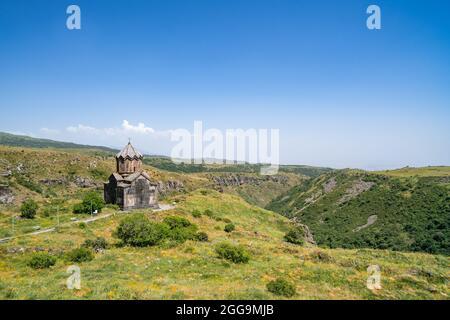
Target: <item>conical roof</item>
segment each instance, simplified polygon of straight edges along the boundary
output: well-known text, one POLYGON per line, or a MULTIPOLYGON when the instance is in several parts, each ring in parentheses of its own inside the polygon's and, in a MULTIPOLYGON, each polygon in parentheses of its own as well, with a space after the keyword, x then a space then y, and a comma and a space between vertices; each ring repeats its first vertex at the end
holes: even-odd
POLYGON ((123 150, 116 155, 116 158, 120 158, 127 159, 125 158, 132 159, 142 159, 143 157, 143 155, 136 150, 131 144, 130 141, 124 148, 123 150))

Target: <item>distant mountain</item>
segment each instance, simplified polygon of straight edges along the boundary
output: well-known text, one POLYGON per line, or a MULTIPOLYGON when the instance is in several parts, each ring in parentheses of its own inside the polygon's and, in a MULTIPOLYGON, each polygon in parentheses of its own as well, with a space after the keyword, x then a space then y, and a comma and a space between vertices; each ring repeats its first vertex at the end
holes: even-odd
POLYGON ((402 251, 420 251, 450 255, 450 185, 450 167, 429 167, 425 168, 408 168, 377 173, 370 173, 358 170, 342 170, 331 172, 297 186, 271 202, 266 208, 280 213, 285 216, 295 219, 309 226, 317 243, 326 247, 391 249, 402 251))
MULTIPOLYGON (((241 162, 236 164, 203 164, 181 163, 174 163, 169 157, 154 156, 144 158, 144 163, 163 170, 182 173, 218 173, 222 172, 243 173, 250 173, 259 174, 263 164, 254 164, 241 162)), ((312 178, 320 176, 321 174, 333 171, 335 169, 323 167, 317 167, 302 165, 279 165, 279 172, 284 173, 291 173, 312 178)))
POLYGON ((16 135, 8 133, 0 132, 0 145, 12 146, 19 147, 44 148, 50 148, 73 149, 93 149, 111 153, 115 153, 119 150, 102 146, 93 146, 73 143, 67 142, 56 141, 48 139, 35 138, 27 136, 21 135, 16 135))
MULTIPOLYGON (((235 164, 214 165, 202 164, 180 163, 173 162, 170 157, 159 155, 145 155, 144 162, 149 165, 162 170, 181 173, 231 172, 236 173, 259 173, 262 165, 260 164, 251 164, 242 162, 235 164)), ((8 133, 0 132, 0 145, 19 147, 42 148, 73 149, 97 151, 109 153, 116 153, 120 150, 102 146, 95 146, 64 142, 47 139, 35 138, 22 135, 16 135, 8 133)), ((313 178, 325 173, 334 170, 330 168, 315 167, 302 165, 280 165, 280 172, 289 173, 293 173, 313 178)))

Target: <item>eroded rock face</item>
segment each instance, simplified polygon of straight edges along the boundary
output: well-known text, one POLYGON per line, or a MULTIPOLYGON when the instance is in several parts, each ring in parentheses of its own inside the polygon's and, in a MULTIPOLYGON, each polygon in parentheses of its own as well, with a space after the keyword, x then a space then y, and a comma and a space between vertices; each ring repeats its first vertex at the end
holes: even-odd
POLYGON ((51 186, 64 185, 68 184, 68 182, 66 178, 60 178, 58 179, 43 179, 39 180, 39 184, 40 183, 47 186, 51 186))
POLYGON ((12 204, 15 198, 12 191, 10 190, 8 186, 4 186, 0 185, 0 204, 12 204))
POLYGON ((329 193, 334 190, 337 185, 337 183, 335 177, 332 177, 322 185, 323 187, 323 189, 326 194, 329 193))
POLYGON ((346 190, 346 194, 338 201, 338 205, 346 202, 356 197, 362 193, 371 189, 375 184, 374 182, 368 182, 362 180, 362 179, 358 179, 360 180, 355 181, 351 187, 346 190))
POLYGON ((184 186, 183 182, 176 180, 169 180, 167 181, 158 181, 157 184, 157 189, 159 194, 164 195, 171 192, 179 192, 183 190, 184 190, 184 186))
POLYGON ((210 178, 216 185, 221 187, 232 186, 236 186, 248 184, 251 185, 259 185, 264 182, 269 181, 280 183, 287 183, 288 177, 279 175, 274 175, 260 176, 260 177, 244 175, 234 174, 224 176, 219 176, 211 175, 210 178))
POLYGON ((75 184, 79 187, 83 188, 87 188, 96 187, 97 186, 96 182, 89 178, 86 178, 77 176, 74 181, 75 184))

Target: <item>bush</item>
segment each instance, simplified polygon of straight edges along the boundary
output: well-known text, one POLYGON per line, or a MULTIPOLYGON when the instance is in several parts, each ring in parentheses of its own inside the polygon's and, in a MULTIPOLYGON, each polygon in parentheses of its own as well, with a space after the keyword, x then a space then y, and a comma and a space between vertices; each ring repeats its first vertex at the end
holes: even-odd
POLYGON ((196 209, 197 210, 195 210, 192 212, 192 216, 195 218, 200 218, 202 214, 201 213, 200 211, 196 209))
POLYGON ((152 246, 160 243, 168 236, 169 228, 167 224, 163 223, 156 223, 152 222, 142 214, 130 216, 121 221, 115 233, 115 234, 125 245, 129 245, 137 247, 152 246))
POLYGON ((22 204, 20 209, 21 213, 21 217, 29 219, 33 219, 35 216, 38 209, 38 205, 37 204, 34 200, 30 199, 26 199, 22 204))
POLYGON ((140 247, 147 246, 151 246, 160 244, 165 240, 178 243, 182 243, 188 240, 197 240, 197 226, 185 218, 176 216, 170 216, 165 218, 162 223, 151 222, 144 214, 137 214, 139 215, 130 216, 124 219, 119 225, 115 233, 115 236, 122 240, 122 244, 140 247))
POLYGON ((305 234, 304 231, 301 227, 297 227, 297 228, 292 229, 287 232, 284 237, 285 241, 291 243, 299 245, 303 245, 304 243, 305 234))
POLYGON ((168 238, 176 242, 181 243, 185 242, 187 240, 195 240, 196 236, 197 226, 191 223, 190 221, 183 217, 175 216, 168 216, 162 222, 169 226, 168 238))
POLYGON ((183 217, 175 216, 169 216, 165 218, 164 218, 163 222, 169 225, 170 229, 180 228, 187 227, 192 225, 190 221, 183 217))
POLYGON ((229 233, 235 230, 235 225, 233 223, 229 223, 225 225, 224 230, 225 232, 229 233))
POLYGON ((86 229, 87 228, 87 224, 84 222, 80 222, 78 225, 80 229, 86 229))
POLYGON ((38 252, 40 253, 35 253, 28 262, 28 266, 35 269, 41 269, 48 268, 54 265, 55 265, 57 259, 55 257, 43 252, 38 252))
POLYGON ((234 263, 246 263, 250 260, 250 256, 246 249, 241 246, 228 243, 223 242, 225 243, 221 243, 216 246, 215 250, 219 257, 233 262, 234 263))
POLYGON ((93 260, 94 256, 94 255, 91 249, 83 247, 78 248, 74 249, 67 253, 67 257, 69 261, 78 263, 85 262, 93 260))
POLYGON ((108 245, 107 241, 102 237, 97 237, 97 238, 93 240, 89 239, 85 240, 85 241, 82 246, 87 248, 91 248, 95 250, 96 251, 107 249, 108 245))
POLYGON ((76 204, 73 209, 73 213, 78 214, 90 214, 94 211, 96 210, 100 213, 102 209, 105 205, 105 203, 102 197, 96 192, 90 192, 86 194, 85 195, 81 203, 76 204))
POLYGON ((209 239, 207 233, 203 232, 198 232, 195 236, 195 240, 202 242, 207 242, 209 239))
POLYGON ((279 278, 277 280, 271 281, 267 284, 267 290, 272 293, 279 296, 291 297, 296 294, 296 290, 294 285, 283 279, 279 278))

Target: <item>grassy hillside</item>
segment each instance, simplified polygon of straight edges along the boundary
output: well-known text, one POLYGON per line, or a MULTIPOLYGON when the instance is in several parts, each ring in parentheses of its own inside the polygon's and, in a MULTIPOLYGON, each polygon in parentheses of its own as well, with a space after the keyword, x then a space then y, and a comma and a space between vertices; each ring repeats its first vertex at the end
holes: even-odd
MULTIPOLYGON (((92 154, 90 151, 86 152, 75 149, 51 149, 12 147, 0 146, 0 218, 6 214, 19 214, 19 206, 25 199, 30 198, 36 200, 42 209, 54 206, 55 202, 69 211, 73 202, 78 200, 87 190, 103 190, 103 183, 115 169, 115 160, 113 156, 92 154)), ((161 185, 162 197, 174 192, 186 192, 212 183, 204 177, 189 175, 183 175, 172 172, 161 171, 149 166, 144 166, 145 170, 150 173, 153 179, 161 185)))
MULTIPOLYGON (((187 163, 175 163, 168 156, 148 155, 144 158, 144 163, 155 168, 166 171, 180 173, 238 173, 252 173, 259 174, 262 165, 245 163, 216 165, 218 164, 207 165, 203 164, 200 165, 187 163)), ((101 146, 94 146, 71 143, 31 137, 22 135, 16 135, 8 133, 0 132, 0 146, 20 147, 31 148, 42 148, 72 150, 85 154, 104 156, 111 156, 119 151, 115 149, 101 146)), ((323 173, 333 170, 329 168, 316 167, 300 165, 287 165, 285 166, 280 166, 280 172, 285 173, 293 173, 304 176, 315 177, 323 173)))
POLYGON ((450 177, 450 167, 446 166, 430 166, 428 167, 415 168, 413 167, 407 167, 395 170, 388 170, 376 172, 377 173, 394 177, 406 177, 404 178, 411 177, 450 177))
MULTIPOLYGON (((134 248, 120 246, 113 234, 118 224, 130 214, 117 213, 111 217, 88 224, 73 224, 59 228, 57 232, 19 238, 9 243, 0 244, 0 298, 5 299, 284 299, 267 291, 266 285, 270 281, 280 277, 294 285, 296 293, 291 299, 447 299, 449 293, 447 282, 449 259, 443 256, 418 253, 401 253, 384 250, 369 250, 319 249, 314 247, 293 245, 285 242, 282 237, 291 225, 287 219, 275 213, 252 206, 238 197, 210 190, 201 189, 185 195, 179 195, 169 200, 177 202, 177 208, 170 211, 160 212, 143 211, 152 221, 161 221, 164 217, 176 215, 187 218, 210 237, 208 242, 187 241, 181 244, 134 248), (81 270, 81 290, 68 290, 65 284, 68 277, 67 266, 74 264, 65 258, 67 252, 79 246, 87 239, 93 239, 99 236, 104 237, 111 246, 103 252, 96 253, 92 261, 77 263, 81 270), (237 264, 219 258, 214 250, 215 246, 224 241, 243 246, 250 254, 249 263, 237 264), (48 269, 33 269, 27 264, 36 250, 49 253, 57 258, 56 264, 48 269), (366 288, 367 267, 375 263, 381 267, 381 290, 372 291, 366 288), (231 221, 236 225, 236 231, 229 233, 223 231, 225 224, 231 221), (197 211, 204 214, 193 218, 192 213, 197 211)), ((111 213, 110 208, 103 213, 111 213)))
POLYGON ((327 174, 292 189, 269 204, 266 208, 279 212, 288 217, 295 217, 310 227, 318 244, 332 248, 364 248, 364 247, 405 251, 420 251, 450 255, 450 192, 449 167, 436 168, 404 169, 395 171, 378 173, 369 173, 361 171, 344 170, 327 174))
MULTIPOLYGON (((448 247, 438 232, 448 230, 448 220, 438 213, 440 209, 448 216, 448 176, 413 176, 394 178, 383 173, 368 174, 356 171, 330 172, 314 180, 296 172, 285 172, 269 177, 250 172, 213 172, 183 173, 163 170, 147 165, 146 169, 163 190, 162 199, 164 203, 176 203, 176 209, 157 212, 150 210, 122 213, 111 206, 104 209, 98 221, 87 223, 81 222, 90 215, 73 214, 72 209, 88 191, 102 192, 102 183, 115 168, 113 156, 102 150, 12 147, 0 146, 0 201, 9 201, 0 205, 0 238, 13 236, 13 240, 0 244, 0 299, 285 299, 266 290, 267 283, 281 277, 295 286, 296 293, 291 299, 448 299, 448 256, 422 253, 401 253, 383 249, 412 250, 411 245, 432 246, 432 250, 416 247, 422 251, 446 253, 448 247), (122 245, 114 234, 119 224, 128 217, 140 212, 156 223, 170 216, 186 217, 198 230, 208 235, 209 241, 165 242, 154 246, 137 248, 122 245), (361 249, 328 249, 287 243, 283 237, 295 224, 287 218, 258 206, 264 205, 281 194, 278 200, 270 204, 275 209, 288 209, 283 213, 291 218, 299 212, 290 210, 292 205, 303 205, 301 212, 309 219, 317 243, 341 248, 355 239, 350 238, 340 239, 340 233, 321 228, 322 224, 312 218, 324 215, 325 226, 345 231, 349 220, 358 231, 354 234, 365 233, 380 223, 391 230, 385 237, 370 233, 361 239, 375 241, 369 245, 383 250, 361 249), (82 288, 74 291, 66 289, 67 267, 74 264, 68 259, 70 251, 97 237, 104 237, 109 245, 106 250, 95 253, 93 260, 75 263, 81 268, 82 288), (241 246, 249 253, 249 263, 236 264, 218 257, 215 247, 224 241, 241 246), (370 291, 366 286, 368 265, 380 265, 382 272, 382 290, 370 291), (30 259, 38 252, 48 253, 57 263, 47 269, 34 269, 29 266, 30 259), (33 198, 40 205, 35 219, 20 219, 20 204, 27 198, 33 198), (363 228, 373 208, 386 208, 373 225, 363 228), (393 235, 406 219, 410 222, 407 231, 393 235), (404 208, 409 209, 396 215, 388 215, 390 208, 404 208), (54 227, 56 231, 35 235, 29 233, 54 227), (326 215, 326 210, 339 210, 340 215, 326 215), (223 230, 231 223, 236 228, 231 233, 223 230), (378 192, 367 198, 362 197, 380 188, 378 192), (388 245, 382 245, 386 239, 390 239, 388 245), (364 207, 371 203, 377 206, 364 207)), ((368 246, 353 242, 354 246, 368 246)))
POLYGON ((84 145, 67 142, 63 142, 46 139, 35 138, 27 136, 10 134, 8 133, 0 132, 0 145, 9 146, 21 147, 38 148, 60 148, 67 149, 90 150, 95 150, 110 153, 115 153, 118 151, 111 148, 100 146, 94 146, 84 145))

